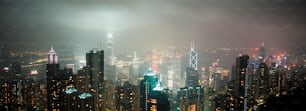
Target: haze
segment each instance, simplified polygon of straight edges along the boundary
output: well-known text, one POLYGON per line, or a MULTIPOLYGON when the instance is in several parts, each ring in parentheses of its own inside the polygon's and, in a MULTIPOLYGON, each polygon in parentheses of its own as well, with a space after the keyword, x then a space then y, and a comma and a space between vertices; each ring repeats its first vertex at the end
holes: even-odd
POLYGON ((304 38, 306 34, 305 28, 306 14, 305 1, 297 0, 258 0, 254 1, 248 0, 195 0, 191 1, 179 0, 161 0, 153 1, 149 0, 131 1, 115 1, 111 0, 107 1, 91 0, 57 0, 53 1, 45 0, 25 0, 21 1, 5 0, 1 0, 0 5, 0 35, 2 44, 25 44, 30 46, 43 47, 48 47, 52 44, 67 46, 71 46, 78 45, 84 47, 91 47, 104 46, 107 33, 112 33, 114 36, 114 47, 121 48, 148 47, 148 48, 173 46, 180 47, 189 47, 190 41, 195 41, 198 48, 233 47, 258 47, 262 41, 267 47, 290 48, 301 48, 305 50, 306 47, 304 38))

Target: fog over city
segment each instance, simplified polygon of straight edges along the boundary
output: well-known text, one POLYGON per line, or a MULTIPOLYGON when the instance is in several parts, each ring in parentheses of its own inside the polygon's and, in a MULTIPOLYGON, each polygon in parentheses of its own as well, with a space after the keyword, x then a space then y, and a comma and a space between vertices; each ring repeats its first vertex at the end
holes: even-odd
POLYGON ((0 111, 293 111, 305 111, 306 85, 306 0, 0 0, 0 111))
POLYGON ((305 49, 305 42, 303 39, 306 35, 305 31, 306 27, 306 12, 305 3, 298 0, 293 1, 277 0, 271 0, 267 1, 263 0, 250 1, 238 0, 194 0, 190 1, 180 0, 165 0, 150 1, 140 0, 124 1, 102 0, 91 0, 87 1, 79 0, 57 0, 53 1, 47 0, 25 0, 21 1, 9 0, 0 0, 0 29, 1 44, 15 44, 19 45, 40 48, 36 45, 45 45, 40 47, 46 48, 52 45, 74 46, 77 45, 90 48, 100 46, 105 46, 107 33, 112 33, 114 37, 114 47, 121 48, 137 48, 141 47, 154 48, 158 48, 171 46, 182 47, 189 47, 191 41, 195 41, 197 48, 236 47, 258 47, 261 42, 265 43, 267 47, 271 48, 275 47, 288 49, 293 48, 305 49))

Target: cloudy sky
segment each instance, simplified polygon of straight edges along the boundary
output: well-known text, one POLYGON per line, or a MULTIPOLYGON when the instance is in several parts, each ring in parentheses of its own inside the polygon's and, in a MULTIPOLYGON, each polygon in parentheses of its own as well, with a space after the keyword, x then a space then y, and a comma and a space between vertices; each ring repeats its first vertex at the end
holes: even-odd
POLYGON ((78 45, 89 47, 95 47, 99 44, 105 45, 106 34, 111 32, 114 36, 114 42, 117 47, 164 47, 171 46, 184 47, 189 46, 191 41, 195 41, 196 45, 200 48, 229 47, 256 47, 263 41, 268 47, 291 48, 305 48, 306 26, 306 2, 302 0, 136 0, 111 0, 107 1, 103 0, 0 0, 0 31, 1 43, 11 44, 12 43, 21 43, 42 45, 59 44, 70 46, 78 45))

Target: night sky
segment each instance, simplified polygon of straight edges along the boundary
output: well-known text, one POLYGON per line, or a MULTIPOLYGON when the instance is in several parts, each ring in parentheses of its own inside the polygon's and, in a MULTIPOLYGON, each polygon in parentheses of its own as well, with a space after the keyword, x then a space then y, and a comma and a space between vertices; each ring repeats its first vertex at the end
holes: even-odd
POLYGON ((48 47, 53 44, 58 45, 69 46, 96 47, 100 44, 105 45, 106 34, 111 32, 114 36, 114 45, 119 48, 132 47, 130 48, 139 47, 157 48, 170 46, 185 47, 189 47, 190 41, 195 41, 197 48, 203 48, 226 47, 258 47, 262 41, 267 47, 288 48, 295 48, 306 49, 305 39, 306 35, 306 0, 138 0, 122 0, 118 1, 112 0, 107 1, 99 0, 0 0, 0 35, 1 39, 0 44, 16 44, 17 48, 19 44, 40 47, 48 47))

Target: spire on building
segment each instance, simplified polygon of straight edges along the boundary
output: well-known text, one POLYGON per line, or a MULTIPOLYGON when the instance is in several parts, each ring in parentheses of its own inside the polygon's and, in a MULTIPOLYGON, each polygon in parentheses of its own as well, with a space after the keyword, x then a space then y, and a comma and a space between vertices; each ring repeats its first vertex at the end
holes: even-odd
POLYGON ((189 67, 194 68, 196 71, 197 69, 197 64, 198 60, 196 59, 198 59, 198 55, 196 51, 195 50, 194 42, 191 43, 190 56, 190 61, 189 59, 190 62, 189 67))
POLYGON ((48 64, 58 64, 58 58, 57 54, 53 48, 53 46, 51 46, 51 49, 48 53, 48 64))

